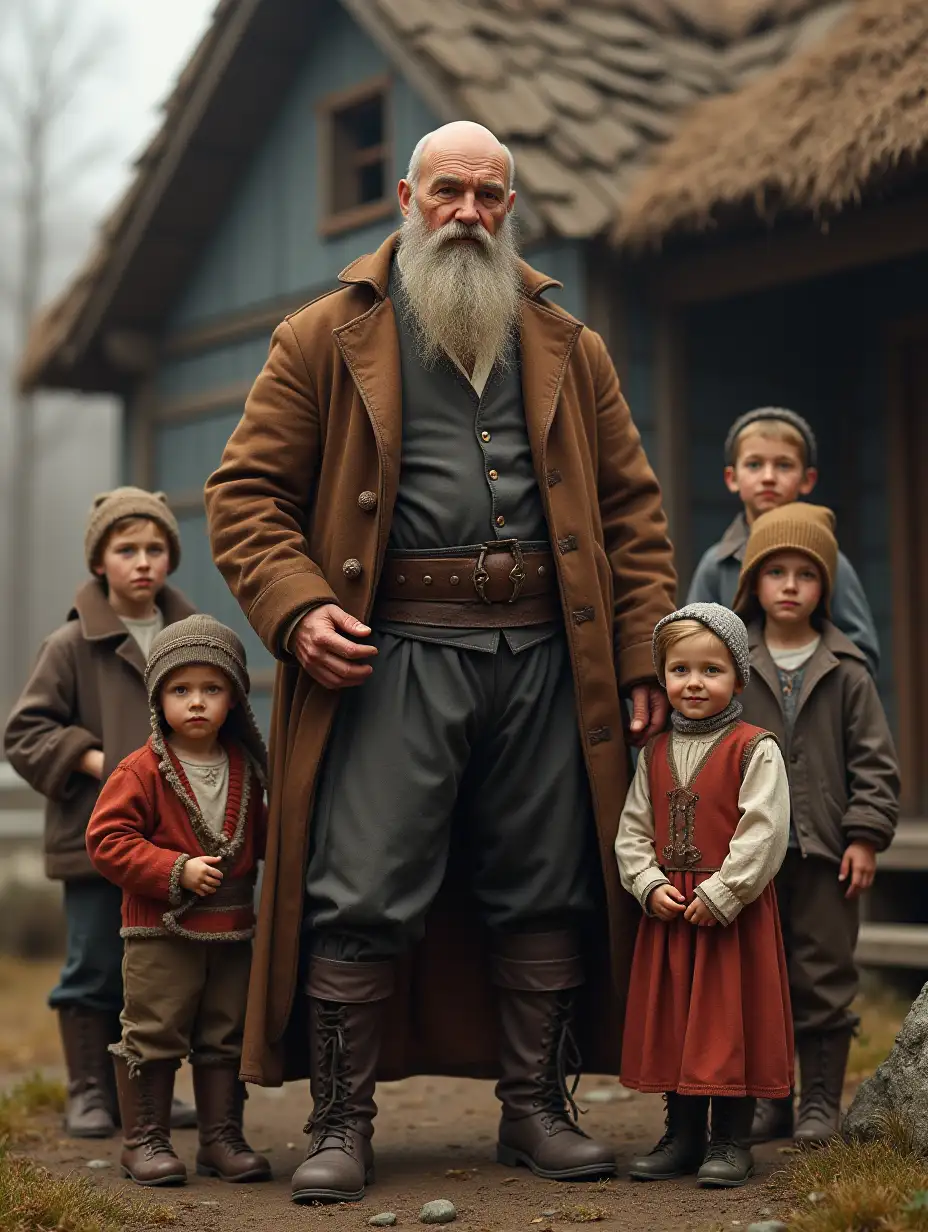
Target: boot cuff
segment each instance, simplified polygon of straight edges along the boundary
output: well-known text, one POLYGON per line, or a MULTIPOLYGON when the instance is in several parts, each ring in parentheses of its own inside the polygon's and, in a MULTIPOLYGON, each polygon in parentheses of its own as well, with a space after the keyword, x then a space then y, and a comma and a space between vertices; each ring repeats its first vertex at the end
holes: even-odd
POLYGON ((576 988, 585 982, 579 942, 576 933, 569 931, 544 933, 507 935, 499 938, 491 958, 491 979, 493 984, 499 987, 528 992, 547 992, 576 988))
POLYGON ((311 960, 306 990, 310 996, 322 1000, 340 1003, 367 1003, 385 1000, 393 995, 395 983, 395 967, 393 961, 361 962, 351 962, 328 959, 314 955, 311 960))

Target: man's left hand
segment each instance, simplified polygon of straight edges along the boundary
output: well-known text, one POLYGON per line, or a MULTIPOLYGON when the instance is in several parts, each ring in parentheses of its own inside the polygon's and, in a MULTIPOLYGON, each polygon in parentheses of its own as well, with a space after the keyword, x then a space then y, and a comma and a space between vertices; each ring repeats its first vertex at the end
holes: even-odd
POLYGON ((644 747, 650 739, 665 729, 669 711, 669 704, 665 692, 657 685, 640 684, 632 687, 630 694, 632 703, 632 716, 629 727, 629 743, 636 748, 644 747))

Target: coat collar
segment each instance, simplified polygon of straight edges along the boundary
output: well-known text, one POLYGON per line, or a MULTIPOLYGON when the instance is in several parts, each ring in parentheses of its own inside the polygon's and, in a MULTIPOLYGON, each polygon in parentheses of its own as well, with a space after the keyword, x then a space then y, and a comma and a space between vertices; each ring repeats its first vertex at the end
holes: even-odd
MULTIPOLYGON (((370 286, 379 300, 386 299, 392 262, 401 232, 397 231, 386 238, 375 252, 358 258, 343 269, 339 275, 339 281, 351 285, 364 284, 370 286)), ((524 293, 528 299, 535 300, 548 289, 562 287, 562 283, 534 269, 524 261, 520 261, 520 271, 522 276, 524 293)))
MULTIPOLYGON (((867 666, 866 656, 831 622, 826 620, 823 624, 820 643, 806 664, 796 715, 797 719, 808 698, 821 680, 839 666, 842 658, 853 658, 867 666)), ((764 640, 762 621, 751 621, 748 630, 751 668, 765 681, 780 704, 781 692, 777 668, 764 640)))
POLYGON ((749 528, 743 511, 738 513, 729 525, 718 543, 717 556, 719 561, 732 558, 739 562, 743 561, 749 534, 749 528))
MULTIPOLYGON (((96 579, 90 579, 78 590, 73 606, 68 615, 68 620, 79 620, 84 640, 91 642, 103 642, 110 639, 121 639, 114 652, 144 675, 146 664, 139 645, 108 602, 102 583, 96 579)), ((195 613, 195 610, 182 593, 170 586, 165 585, 157 596, 156 603, 163 613, 166 626, 195 613)))

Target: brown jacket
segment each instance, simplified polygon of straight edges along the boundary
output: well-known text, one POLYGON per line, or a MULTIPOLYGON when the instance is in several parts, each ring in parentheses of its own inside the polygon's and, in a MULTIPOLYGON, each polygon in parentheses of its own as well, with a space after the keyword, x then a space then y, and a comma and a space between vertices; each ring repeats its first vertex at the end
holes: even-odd
POLYGON ((899 809, 899 765, 885 713, 863 652, 830 622, 825 621, 820 644, 806 665, 792 736, 787 738, 777 670, 764 641, 762 624, 756 621, 749 626, 752 677, 742 696, 745 720, 774 732, 780 742, 789 774, 792 820, 802 853, 840 863, 847 844, 858 839, 873 843, 878 851, 888 847, 894 835, 899 809))
MULTIPOLYGON (((86 750, 104 749, 104 780, 122 759, 145 743, 151 732, 148 700, 143 678, 145 664, 141 649, 108 602, 102 584, 92 579, 80 588, 65 624, 49 636, 41 646, 33 672, 10 716, 4 735, 5 755, 19 774, 47 800, 45 836, 46 875, 63 880, 97 876, 85 848, 85 831, 101 784, 75 769, 86 750)), ((167 623, 174 623, 195 611, 181 593, 166 585, 157 598, 167 623)))
MULTIPOLYGON (((218 470, 206 484, 206 501, 214 558, 259 637, 280 658, 283 634, 297 613, 318 601, 332 600, 360 619, 368 618, 382 566, 398 484, 402 425, 399 351, 393 309, 386 292, 395 236, 374 254, 355 261, 340 276, 346 286, 301 309, 281 324, 218 470), (342 567, 352 558, 361 563, 360 574, 342 567)), ((620 889, 612 850, 628 774, 618 687, 652 678, 650 641, 654 623, 674 606, 675 577, 658 484, 646 460, 606 349, 598 336, 540 296, 556 282, 523 266, 522 368, 525 415, 556 558, 575 675, 578 718, 593 791, 610 931, 604 924, 589 990, 587 1062, 594 1070, 618 1072, 624 994, 635 931, 635 905, 620 889)), ((243 1075, 265 1085, 305 1074, 308 1055, 297 993, 299 942, 311 806, 316 778, 339 695, 320 686, 284 655, 278 670, 272 722, 269 834, 243 1052, 243 1075)), ((461 890, 452 874, 430 916, 426 940, 407 964, 400 986, 417 992, 395 997, 381 1061, 381 1076, 434 1072, 492 1075, 496 1068, 495 1025, 479 932, 461 908, 461 890)))

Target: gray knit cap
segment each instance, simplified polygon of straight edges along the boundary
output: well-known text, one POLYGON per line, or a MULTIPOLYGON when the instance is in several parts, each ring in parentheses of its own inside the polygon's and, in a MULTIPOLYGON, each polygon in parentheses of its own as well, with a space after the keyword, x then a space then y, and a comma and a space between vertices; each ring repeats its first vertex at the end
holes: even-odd
POLYGON ((156 746, 163 755, 163 729, 158 699, 161 686, 168 675, 178 668, 195 664, 215 666, 222 670, 234 686, 238 704, 229 714, 225 725, 250 756, 265 782, 267 771, 267 754, 264 742, 249 703, 250 681, 247 669, 245 648, 235 632, 209 615, 195 614, 169 625, 153 639, 145 674, 145 682, 148 690, 153 733, 156 746))
POLYGON ((652 641, 652 655, 656 672, 661 676, 657 655, 657 634, 668 623, 684 620, 692 620, 701 623, 724 643, 732 656, 741 683, 746 686, 750 677, 750 656, 747 629, 741 618, 728 608, 713 602, 697 602, 689 604, 665 617, 656 625, 652 641))
POLYGON ((731 426, 725 440, 725 457, 727 465, 734 465, 736 441, 741 432, 751 424, 761 420, 774 420, 788 424, 801 434, 805 443, 807 467, 817 467, 817 442, 813 429, 806 419, 794 411, 784 408, 767 406, 754 409, 738 417, 731 426))

